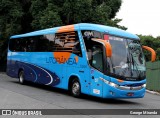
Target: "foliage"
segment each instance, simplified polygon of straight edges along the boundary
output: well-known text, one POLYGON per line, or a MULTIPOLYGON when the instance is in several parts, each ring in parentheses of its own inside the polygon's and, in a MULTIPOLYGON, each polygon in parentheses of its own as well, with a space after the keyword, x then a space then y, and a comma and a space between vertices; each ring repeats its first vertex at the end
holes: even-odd
POLYGON ((21 17, 23 14, 22 9, 18 1, 16 0, 1 0, 0 9, 0 31, 4 38, 9 38, 7 37, 11 35, 11 33, 18 33, 21 29, 21 27, 19 23, 21 21, 21 17))
POLYGON ((1 0, 0 3, 0 55, 1 53, 0 57, 0 61, 2 61, 2 62, 6 60, 6 56, 7 48, 7 41, 9 36, 13 34, 15 34, 21 31, 21 25, 20 25, 22 14, 23 16, 22 8, 18 0, 1 0))
MULTIPOLYGON (((141 44, 144 45, 148 46, 152 48, 156 51, 157 57, 157 58, 155 59, 160 60, 160 46, 159 48, 160 44, 160 37, 153 38, 155 37, 148 35, 150 36, 146 36, 140 35, 139 36, 141 40, 141 44)), ((146 60, 149 61, 151 60, 151 54, 149 52, 145 51, 146 60)))
POLYGON ((5 62, 6 58, 6 54, 7 50, 8 40, 11 35, 24 33, 29 32, 36 30, 57 26, 70 24, 81 23, 85 22, 88 23, 96 23, 101 24, 108 25, 121 28, 122 29, 126 29, 126 27, 118 25, 118 23, 122 20, 120 19, 114 19, 115 16, 117 12, 118 12, 122 2, 122 0, 0 0, 0 55, 1 53, 0 58, 1 63, 5 62))
POLYGON ((55 26, 71 24, 87 22, 88 23, 94 23, 108 25, 118 27, 123 29, 127 29, 123 26, 119 26, 118 23, 122 20, 120 19, 111 20, 114 18, 119 9, 121 5, 121 0, 75 0, 59 0, 57 3, 57 0, 31 0, 32 5, 31 3, 30 11, 33 17, 32 26, 34 30, 38 29, 51 27, 55 26))
POLYGON ((50 28, 55 26, 62 25, 62 22, 59 15, 58 14, 58 7, 54 5, 53 1, 51 0, 32 0, 32 3, 30 8, 30 12, 32 15, 33 19, 32 24, 32 28, 35 29, 39 29, 50 28))

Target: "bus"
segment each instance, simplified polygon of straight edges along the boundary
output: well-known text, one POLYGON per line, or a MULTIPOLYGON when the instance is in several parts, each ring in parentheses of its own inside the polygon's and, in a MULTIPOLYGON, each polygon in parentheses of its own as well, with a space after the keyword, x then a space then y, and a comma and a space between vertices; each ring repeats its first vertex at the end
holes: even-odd
POLYGON ((138 36, 122 30, 117 28, 107 26, 98 24, 82 23, 78 23, 80 24, 69 25, 41 30, 23 34, 11 36, 9 42, 7 58, 7 75, 14 78, 19 78, 19 82, 23 84, 28 81, 53 87, 69 90, 74 97, 78 97, 83 94, 104 98, 140 98, 144 97, 146 88, 146 74, 145 57, 143 52, 143 48, 151 53, 151 62, 155 61, 156 57, 155 51, 151 48, 140 44, 140 40, 138 36))

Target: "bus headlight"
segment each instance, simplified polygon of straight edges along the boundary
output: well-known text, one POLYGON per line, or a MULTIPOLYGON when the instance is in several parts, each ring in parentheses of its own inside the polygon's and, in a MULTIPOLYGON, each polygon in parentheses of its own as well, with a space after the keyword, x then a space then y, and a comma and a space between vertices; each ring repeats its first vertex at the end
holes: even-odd
POLYGON ((146 84, 143 84, 142 87, 145 88, 146 88, 146 84))
POLYGON ((99 78, 106 84, 108 84, 113 87, 118 88, 120 86, 112 82, 109 82, 109 81, 102 78, 99 78))
POLYGON ((116 83, 109 82, 109 85, 113 87, 118 88, 119 85, 115 84, 116 83))

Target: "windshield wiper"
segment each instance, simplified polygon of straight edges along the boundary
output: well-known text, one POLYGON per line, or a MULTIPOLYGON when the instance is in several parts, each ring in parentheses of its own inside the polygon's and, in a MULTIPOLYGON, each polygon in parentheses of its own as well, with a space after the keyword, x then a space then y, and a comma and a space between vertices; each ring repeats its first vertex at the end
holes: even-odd
POLYGON ((137 74, 139 79, 142 78, 140 76, 141 72, 138 68, 138 64, 137 63, 133 57, 132 53, 130 53, 132 61, 133 66, 133 70, 135 65, 136 69, 135 70, 137 74))
POLYGON ((132 67, 131 68, 132 64, 132 60, 129 54, 127 54, 127 62, 131 71, 131 76, 133 76, 132 67))

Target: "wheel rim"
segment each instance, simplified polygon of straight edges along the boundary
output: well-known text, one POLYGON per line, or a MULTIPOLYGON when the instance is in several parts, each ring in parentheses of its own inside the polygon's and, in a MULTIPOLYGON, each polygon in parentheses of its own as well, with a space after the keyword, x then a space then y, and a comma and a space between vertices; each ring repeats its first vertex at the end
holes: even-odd
POLYGON ((74 82, 76 83, 73 83, 72 90, 72 92, 74 95, 78 95, 79 94, 80 86, 78 82, 74 82))

